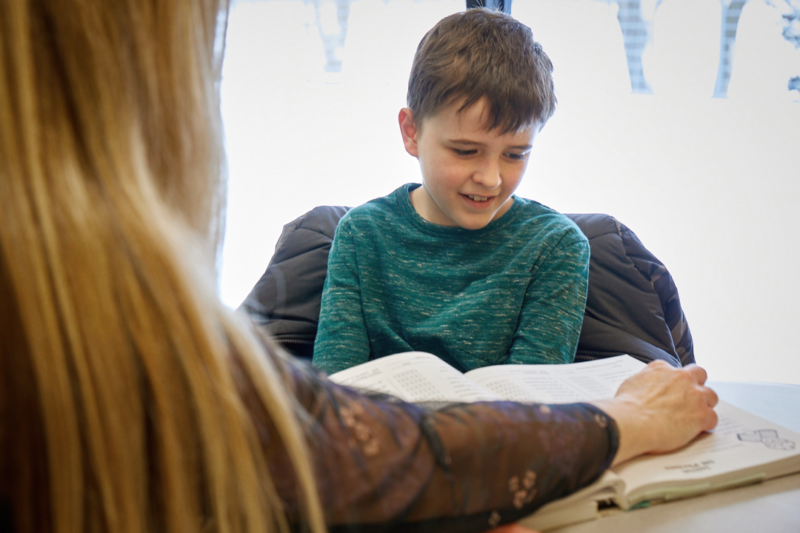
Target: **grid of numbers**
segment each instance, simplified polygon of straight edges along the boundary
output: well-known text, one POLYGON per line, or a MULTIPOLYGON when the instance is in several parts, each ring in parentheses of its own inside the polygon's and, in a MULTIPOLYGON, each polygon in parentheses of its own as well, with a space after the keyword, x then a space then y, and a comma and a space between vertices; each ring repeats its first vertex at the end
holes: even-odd
POLYGON ((602 383, 591 377, 587 376, 573 376, 573 380, 575 384, 581 387, 590 394, 592 399, 599 399, 612 397, 615 392, 602 383))
POLYGON ((411 369, 397 374, 393 378, 414 397, 423 398, 428 401, 443 400, 440 393, 434 385, 422 375, 419 371, 411 369))
POLYGON ((485 384, 485 386, 497 394, 499 397, 509 401, 526 402, 530 402, 531 400, 529 396, 523 388, 513 383, 506 380, 497 380, 485 384))

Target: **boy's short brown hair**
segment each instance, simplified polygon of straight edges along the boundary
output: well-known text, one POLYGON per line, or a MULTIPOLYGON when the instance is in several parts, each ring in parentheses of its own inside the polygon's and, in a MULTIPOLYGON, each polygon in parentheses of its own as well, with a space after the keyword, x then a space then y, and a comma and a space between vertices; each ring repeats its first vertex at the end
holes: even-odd
POLYGON ((464 99, 458 113, 485 97, 489 114, 486 124, 487 131, 499 130, 503 134, 517 131, 527 126, 542 125, 552 116, 556 104, 552 76, 552 63, 539 44, 533 40, 531 29, 504 13, 483 8, 475 8, 443 18, 422 38, 415 55, 408 86, 407 104, 418 124, 457 100, 464 99))

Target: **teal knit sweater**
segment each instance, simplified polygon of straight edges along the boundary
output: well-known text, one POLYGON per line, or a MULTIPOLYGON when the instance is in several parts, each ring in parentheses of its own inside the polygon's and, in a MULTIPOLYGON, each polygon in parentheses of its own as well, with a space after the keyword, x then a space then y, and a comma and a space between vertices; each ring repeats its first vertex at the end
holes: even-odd
POLYGON ((479 231, 435 225, 418 216, 408 195, 418 184, 407 184, 388 195, 352 209, 339 223, 330 255, 312 364, 330 374, 386 355, 409 351, 425 351, 436 355, 462 371, 495 364, 573 363, 584 312, 588 282, 589 246, 587 239, 570 219, 536 202, 514 196, 511 209, 479 231))

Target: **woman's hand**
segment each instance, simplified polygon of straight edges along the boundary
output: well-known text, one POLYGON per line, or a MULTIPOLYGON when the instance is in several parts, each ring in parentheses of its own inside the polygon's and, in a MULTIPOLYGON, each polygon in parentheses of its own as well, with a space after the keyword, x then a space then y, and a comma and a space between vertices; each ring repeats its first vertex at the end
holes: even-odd
POLYGON ((656 361, 651 363, 637 375, 631 377, 622 384, 613 399, 593 402, 616 421, 620 435, 620 445, 612 467, 641 454, 667 452, 685 445, 701 432, 713 429, 717 423, 717 416, 713 409, 718 401, 716 393, 705 385, 707 375, 704 369, 693 364, 681 369, 674 368, 662 361, 656 361))

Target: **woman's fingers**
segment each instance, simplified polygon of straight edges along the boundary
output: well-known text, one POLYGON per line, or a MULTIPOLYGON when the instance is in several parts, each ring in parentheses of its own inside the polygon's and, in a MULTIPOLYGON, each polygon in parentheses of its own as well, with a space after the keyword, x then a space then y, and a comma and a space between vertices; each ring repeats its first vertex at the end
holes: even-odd
POLYGON ((719 400, 717 393, 712 389, 707 387, 703 387, 703 392, 706 399, 707 405, 712 408, 716 406, 719 400))
POLYGON ((694 364, 691 364, 684 367, 684 370, 690 374, 695 380, 698 385, 704 385, 707 379, 707 372, 701 367, 694 364))
POLYGON ((709 409, 703 430, 708 431, 715 428, 718 422, 718 417, 717 413, 713 409, 709 409))
POLYGON ((690 374, 695 383, 693 387, 696 391, 700 391, 699 395, 694 394, 702 400, 698 408, 699 421, 701 431, 706 431, 714 428, 718 421, 718 417, 716 413, 713 409, 717 404, 719 400, 718 396, 714 390, 705 385, 707 378, 707 372, 702 368, 692 364, 684 368, 684 371, 690 374))
POLYGON ((702 367, 692 364, 684 368, 684 371, 690 374, 696 383, 696 386, 701 392, 706 405, 710 408, 714 408, 717 404, 719 400, 718 396, 714 390, 706 386, 705 385, 707 378, 707 372, 702 367))

